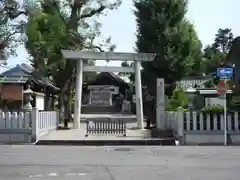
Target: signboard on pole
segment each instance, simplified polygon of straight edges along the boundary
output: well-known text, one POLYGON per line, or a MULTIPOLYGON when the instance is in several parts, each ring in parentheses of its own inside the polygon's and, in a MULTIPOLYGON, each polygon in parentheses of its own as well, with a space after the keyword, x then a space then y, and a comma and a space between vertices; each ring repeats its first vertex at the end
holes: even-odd
POLYGON ((218 68, 217 71, 217 76, 221 78, 222 80, 222 78, 225 79, 232 78, 233 74, 233 68, 218 68))
POLYGON ((219 95, 223 95, 227 93, 228 89, 228 85, 227 84, 224 80, 220 80, 217 86, 217 92, 219 95))
POLYGON ((223 95, 224 97, 224 144, 226 147, 227 143, 227 105, 226 94, 228 90, 228 87, 226 81, 227 79, 231 79, 233 75, 233 68, 218 68, 217 71, 217 76, 221 79, 219 83, 218 82, 218 87, 217 92, 219 95, 223 95))

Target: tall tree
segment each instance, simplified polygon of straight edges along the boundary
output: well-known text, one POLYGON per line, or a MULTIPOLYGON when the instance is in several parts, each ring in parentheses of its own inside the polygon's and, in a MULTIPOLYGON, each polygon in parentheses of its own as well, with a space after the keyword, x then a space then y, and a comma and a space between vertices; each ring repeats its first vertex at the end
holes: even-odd
POLYGON ((216 71, 220 64, 225 62, 225 59, 228 52, 232 44, 233 39, 233 35, 231 31, 231 29, 227 28, 225 29, 219 28, 218 32, 216 33, 215 38, 213 44, 209 45, 204 48, 203 54, 205 70, 206 74, 217 72, 216 71))
POLYGON ((143 82, 147 85, 149 90, 155 92, 156 77, 163 78, 167 84, 171 84, 180 79, 184 76, 194 72, 190 69, 194 67, 197 71, 198 66, 196 65, 195 60, 201 61, 201 44, 199 40, 192 24, 185 20, 185 16, 187 9, 187 0, 170 0, 166 1, 152 0, 136 0, 134 4, 136 9, 135 12, 137 23, 137 35, 136 50, 139 52, 151 52, 158 53, 154 61, 149 63, 142 63, 143 71, 143 82))
MULTIPOLYGON (((114 50, 115 46, 110 44, 112 39, 108 38, 97 44, 96 42, 102 39, 100 31, 101 24, 97 20, 97 16, 105 12, 109 9, 117 8, 121 2, 120 0, 110 3, 106 0, 99 1, 95 0, 87 1, 72 0, 72 1, 67 0, 63 1, 53 0, 52 1, 46 0, 42 0, 40 4, 34 4, 34 10, 30 11, 28 15, 28 22, 26 28, 26 32, 28 36, 28 40, 26 43, 26 47, 33 58, 32 64, 38 69, 43 69, 46 74, 54 79, 57 85, 61 90, 60 94, 61 104, 64 105, 64 95, 68 95, 72 88, 71 88, 74 84, 76 61, 66 60, 62 58, 61 49, 82 50, 105 51, 105 50, 110 51, 114 50), (48 58, 48 64, 44 65, 44 58, 48 58)), ((85 63, 93 63, 89 61, 85 63)))
POLYGON ((227 28, 224 29, 220 28, 215 36, 215 41, 214 39, 213 47, 220 52, 224 54, 227 54, 231 46, 233 39, 233 35, 231 31, 231 29, 227 28))
POLYGON ((207 74, 207 75, 215 72, 217 68, 223 60, 224 58, 224 54, 219 51, 216 50, 213 46, 209 45, 205 47, 203 51, 203 57, 204 63, 201 65, 204 66, 205 70, 205 74, 207 74))
POLYGON ((22 4, 17 1, 13 0, 1 0, 0 3, 0 60, 7 60, 7 59, 9 55, 13 55, 15 52, 15 48, 20 44, 18 43, 22 40, 18 36, 22 33, 24 22, 18 19, 21 15, 25 15, 26 11, 25 10, 24 12, 25 8, 22 4))

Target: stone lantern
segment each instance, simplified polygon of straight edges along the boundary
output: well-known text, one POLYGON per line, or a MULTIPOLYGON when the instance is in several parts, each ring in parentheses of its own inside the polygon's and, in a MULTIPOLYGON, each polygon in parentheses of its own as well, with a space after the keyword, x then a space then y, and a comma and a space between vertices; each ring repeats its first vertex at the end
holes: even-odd
POLYGON ((27 88, 27 89, 23 91, 24 103, 23 109, 26 111, 31 111, 32 109, 31 101, 33 100, 32 96, 33 92, 30 88, 30 86, 28 83, 27 88))

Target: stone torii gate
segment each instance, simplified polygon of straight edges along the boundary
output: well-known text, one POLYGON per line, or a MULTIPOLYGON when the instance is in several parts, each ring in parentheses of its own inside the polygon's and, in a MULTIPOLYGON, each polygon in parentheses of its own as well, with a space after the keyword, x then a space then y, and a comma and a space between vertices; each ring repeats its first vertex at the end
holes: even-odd
POLYGON ((73 128, 80 128, 81 106, 82 91, 83 77, 83 72, 128 72, 135 73, 136 108, 137 123, 138 127, 142 129, 144 128, 144 122, 143 107, 142 92, 141 73, 140 69, 141 65, 141 61, 145 61, 150 62, 154 60, 156 54, 152 53, 130 53, 108 52, 88 52, 80 51, 62 50, 63 57, 66 59, 76 60, 78 61, 77 66, 76 86, 75 93, 75 98, 74 117, 74 121, 73 128), (134 61, 134 67, 120 67, 98 66, 90 66, 83 63, 84 59, 101 60, 130 61, 134 61))

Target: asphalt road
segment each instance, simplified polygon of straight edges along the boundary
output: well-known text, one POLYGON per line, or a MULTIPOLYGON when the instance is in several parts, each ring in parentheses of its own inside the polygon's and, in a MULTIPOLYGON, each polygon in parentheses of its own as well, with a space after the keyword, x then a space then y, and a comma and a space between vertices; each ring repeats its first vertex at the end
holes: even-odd
POLYGON ((57 180, 75 180, 79 179, 84 180, 239 180, 240 174, 240 147, 208 147, 174 146, 168 147, 164 146, 152 147, 98 147, 48 146, 27 146, 29 145, 16 146, 0 145, 0 180, 26 180, 30 179, 57 180))

